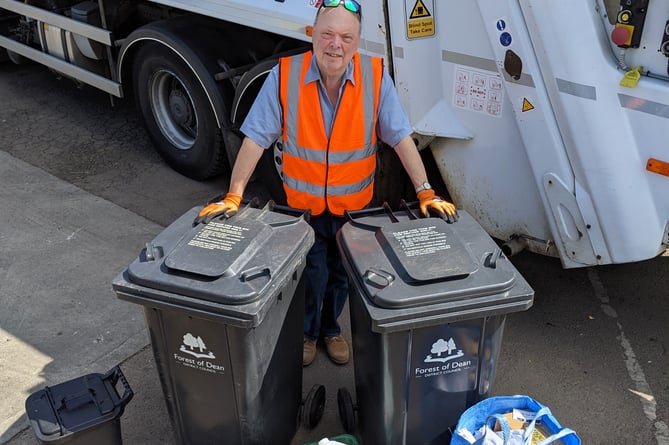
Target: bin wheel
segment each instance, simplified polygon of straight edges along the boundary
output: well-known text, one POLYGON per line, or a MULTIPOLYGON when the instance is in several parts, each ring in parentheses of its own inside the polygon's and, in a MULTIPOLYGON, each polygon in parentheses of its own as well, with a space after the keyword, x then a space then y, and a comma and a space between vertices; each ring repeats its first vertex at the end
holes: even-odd
POLYGON ((303 425, 309 429, 314 428, 319 422, 323 416, 325 401, 325 386, 317 384, 313 386, 307 395, 302 408, 302 419, 303 425))
POLYGON ((345 431, 350 434, 354 433, 355 427, 355 416, 352 398, 348 389, 343 387, 338 389, 337 398, 339 413, 342 424, 345 431))

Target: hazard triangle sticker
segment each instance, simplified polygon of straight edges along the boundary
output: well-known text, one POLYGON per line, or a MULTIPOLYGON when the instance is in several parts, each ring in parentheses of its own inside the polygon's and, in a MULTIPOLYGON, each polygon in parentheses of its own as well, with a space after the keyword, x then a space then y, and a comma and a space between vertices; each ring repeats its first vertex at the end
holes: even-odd
POLYGON ((415 5, 411 13, 409 18, 412 19, 431 17, 431 14, 421 0, 417 0, 415 5))
POLYGON ((522 112, 525 112, 533 110, 535 107, 525 98, 523 98, 522 108, 522 112))
POLYGON ((434 0, 405 0, 405 14, 407 30, 407 37, 409 40, 417 38, 431 37, 435 35, 435 19, 431 12, 434 11, 434 0))

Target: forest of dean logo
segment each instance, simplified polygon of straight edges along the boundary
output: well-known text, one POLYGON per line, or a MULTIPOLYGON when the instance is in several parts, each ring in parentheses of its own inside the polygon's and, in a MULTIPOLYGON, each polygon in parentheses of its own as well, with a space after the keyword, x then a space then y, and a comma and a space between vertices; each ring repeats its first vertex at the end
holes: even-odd
POLYGON ((457 348, 457 346, 452 337, 448 341, 441 339, 437 340, 432 346, 430 353, 425 358, 424 362, 428 363, 433 362, 439 362, 444 363, 451 360, 462 357, 464 354, 462 350, 457 348))
POLYGON ((214 359, 217 357, 210 351, 208 351, 206 346, 204 342, 200 336, 196 337, 190 333, 188 333, 183 336, 183 343, 180 348, 180 351, 184 353, 189 354, 197 358, 203 358, 214 359))
MULTIPOLYGON (((175 361, 180 365, 200 371, 204 371, 217 374, 222 374, 226 371, 223 363, 213 361, 217 358, 212 351, 209 351, 204 341, 200 336, 196 336, 189 332, 183 335, 183 339, 178 351, 172 354, 175 361)), ((225 352, 223 356, 225 359, 225 352)))
POLYGON ((447 340, 441 338, 434 342, 431 347, 430 352, 424 359, 416 357, 417 361, 422 359, 422 363, 417 362, 413 373, 416 378, 424 378, 440 376, 456 373, 468 370, 475 369, 475 363, 470 357, 466 357, 462 349, 459 349, 452 337, 447 340))

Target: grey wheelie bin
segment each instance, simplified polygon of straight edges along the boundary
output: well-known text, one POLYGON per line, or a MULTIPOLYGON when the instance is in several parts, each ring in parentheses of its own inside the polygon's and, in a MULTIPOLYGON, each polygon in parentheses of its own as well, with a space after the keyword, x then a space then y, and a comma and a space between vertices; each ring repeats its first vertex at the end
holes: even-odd
POLYGON ((450 431, 464 410, 491 393, 507 314, 528 309, 532 305, 534 292, 493 241, 470 215, 461 210, 458 222, 450 224, 438 218, 421 218, 416 208, 404 204, 402 209, 392 212, 388 206, 348 214, 349 220, 338 233, 338 243, 351 282, 350 303, 356 397, 355 407, 349 391, 342 387, 338 392, 339 412, 346 431, 352 432, 357 422, 363 444, 448 444, 450 431))
POLYGON ((234 444, 289 444, 296 431, 302 403, 302 358, 304 299, 303 272, 307 252, 313 243, 313 232, 304 217, 280 211, 271 204, 260 209, 246 204, 230 219, 215 219, 208 224, 191 225, 200 208, 191 209, 159 234, 112 283, 118 297, 143 306, 152 347, 170 417, 179 443, 199 445, 219 443, 234 444))

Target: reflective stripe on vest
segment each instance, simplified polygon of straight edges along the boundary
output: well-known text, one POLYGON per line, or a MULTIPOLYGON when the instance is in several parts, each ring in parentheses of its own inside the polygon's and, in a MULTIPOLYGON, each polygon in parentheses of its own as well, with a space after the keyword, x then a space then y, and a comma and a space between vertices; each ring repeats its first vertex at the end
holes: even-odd
POLYGON ((290 207, 311 210, 314 216, 327 210, 336 215, 343 215, 345 210, 357 210, 365 207, 372 200, 376 159, 376 120, 383 66, 380 58, 373 58, 356 53, 353 58, 355 86, 347 81, 334 117, 332 131, 328 141, 323 121, 317 82, 303 83, 311 62, 312 52, 280 60, 280 100, 284 111, 283 134, 283 163, 284 187, 290 207))

